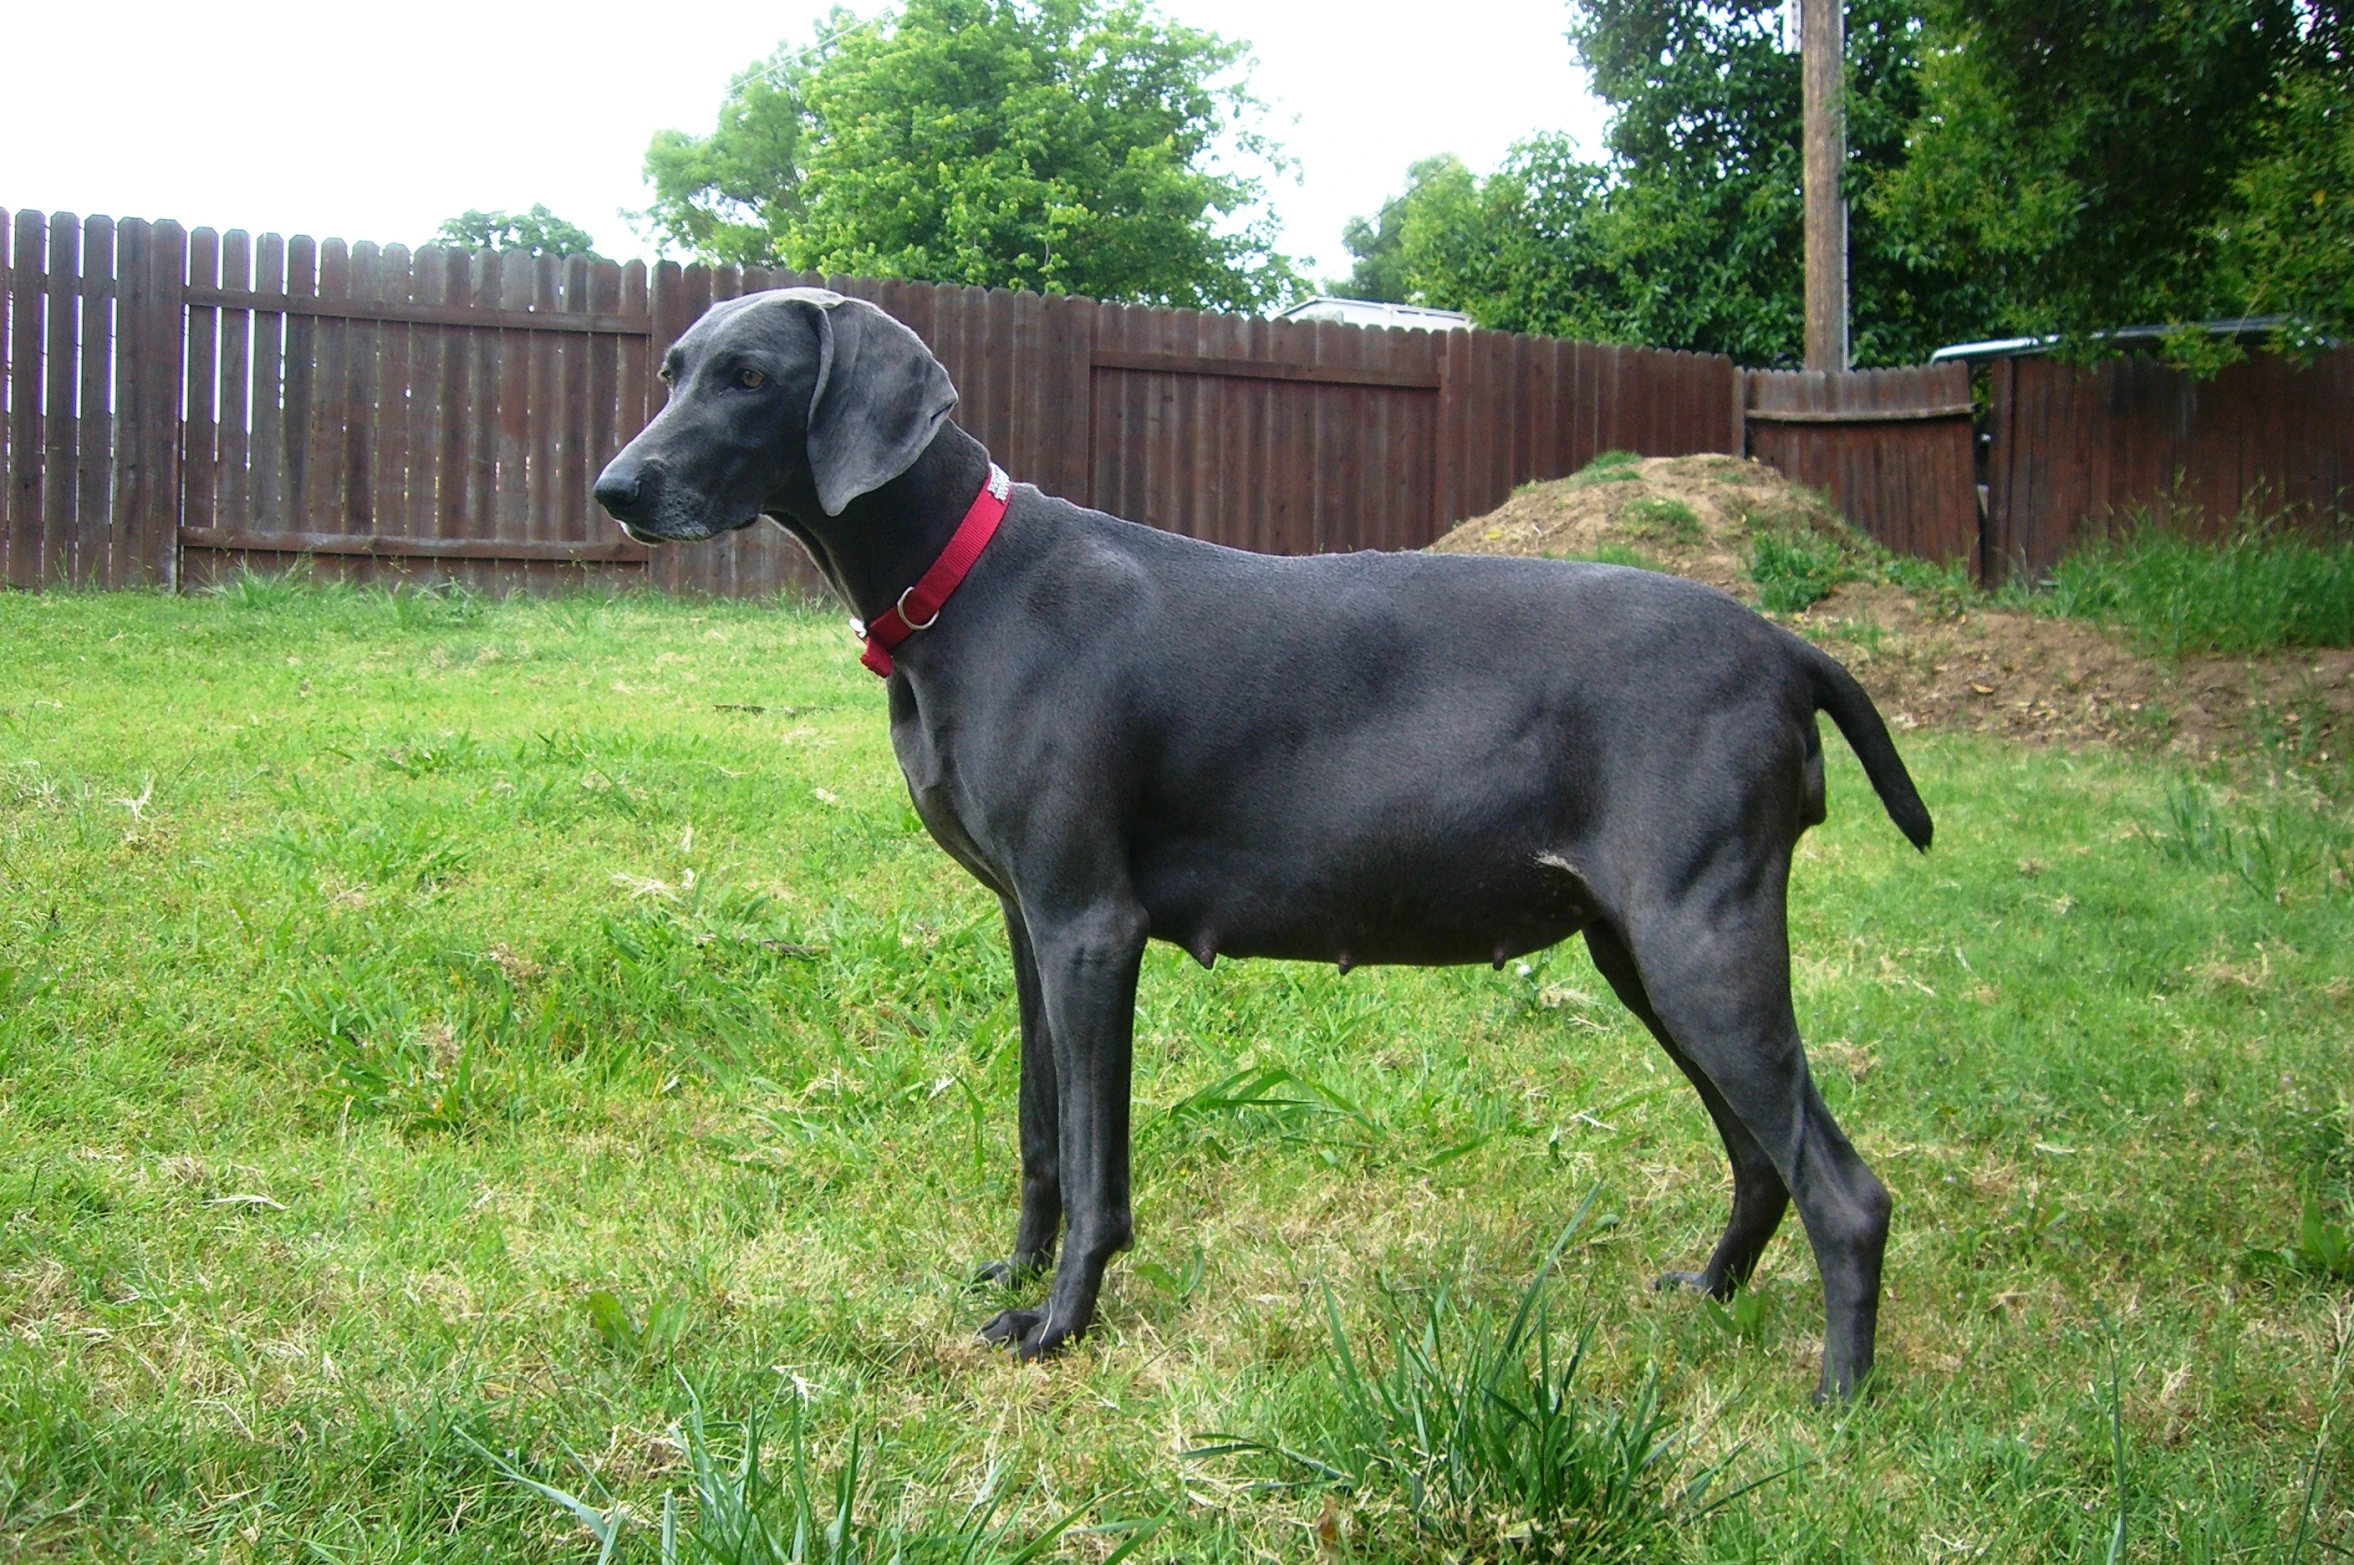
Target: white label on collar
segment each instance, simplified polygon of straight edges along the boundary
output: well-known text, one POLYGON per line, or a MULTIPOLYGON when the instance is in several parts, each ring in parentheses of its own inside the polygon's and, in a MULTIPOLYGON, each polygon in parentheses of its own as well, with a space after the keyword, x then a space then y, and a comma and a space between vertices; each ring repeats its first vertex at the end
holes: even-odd
POLYGON ((989 493, 1002 503, 1010 496, 1011 479, 1003 469, 991 463, 987 488, 989 493))

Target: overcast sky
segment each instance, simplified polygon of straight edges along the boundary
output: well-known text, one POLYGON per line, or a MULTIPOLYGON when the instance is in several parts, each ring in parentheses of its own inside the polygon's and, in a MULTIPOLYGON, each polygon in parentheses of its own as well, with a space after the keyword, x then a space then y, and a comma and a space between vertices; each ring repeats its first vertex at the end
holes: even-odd
MULTIPOLYGON (((0 205, 416 244, 461 209, 546 205, 595 234, 601 252, 625 259, 648 251, 619 212, 645 203, 639 165, 656 129, 710 130, 730 76, 786 39, 806 43, 825 0, 625 7, 593 0, 555 6, 498 1, 392 9, 267 0, 230 8, 119 0, 103 7, 12 7, 9 84, 0 94, 0 205)), ((1283 4, 1260 0, 1162 0, 1166 15, 1254 44, 1256 92, 1273 107, 1267 126, 1300 167, 1271 191, 1288 249, 1314 278, 1345 270, 1339 227, 1398 189, 1410 160, 1449 150, 1483 171, 1516 139, 1538 129, 1565 130, 1598 147, 1602 115, 1571 62, 1562 0, 1457 0, 1446 6, 1283 4)))

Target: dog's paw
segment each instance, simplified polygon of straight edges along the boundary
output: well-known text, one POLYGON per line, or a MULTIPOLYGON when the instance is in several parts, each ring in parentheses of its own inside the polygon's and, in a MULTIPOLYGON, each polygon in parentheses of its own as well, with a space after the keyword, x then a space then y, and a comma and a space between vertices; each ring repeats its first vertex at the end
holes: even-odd
POLYGON ((1009 1346, 1019 1360, 1030 1361, 1060 1353, 1077 1335, 1066 1329, 1050 1327, 1046 1307, 1032 1309, 1009 1309, 1001 1312, 982 1327, 978 1334, 981 1341, 1009 1346))
POLYGON ((1661 1274, 1655 1279, 1653 1286, 1656 1291, 1686 1290, 1709 1295, 1714 1292, 1704 1275, 1679 1271, 1669 1271, 1661 1274))
POLYGON ((979 1293, 995 1290, 1008 1290, 1019 1286, 1024 1276, 1011 1262, 1003 1260, 990 1260, 979 1265, 967 1284, 968 1291, 979 1293))
POLYGON ((1046 1310, 1042 1307, 1031 1309, 1007 1309, 1000 1312, 983 1325, 977 1333, 979 1340, 992 1344, 1014 1346, 1019 1353, 1023 1344, 1036 1336, 1044 1322, 1046 1310))

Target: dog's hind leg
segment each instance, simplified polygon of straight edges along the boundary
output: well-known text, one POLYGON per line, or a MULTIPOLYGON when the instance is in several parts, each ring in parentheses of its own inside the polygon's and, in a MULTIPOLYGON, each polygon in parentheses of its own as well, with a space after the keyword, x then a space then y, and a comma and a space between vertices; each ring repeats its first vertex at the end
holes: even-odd
POLYGON ((1055 1074, 1056 1162, 1066 1234, 1045 1308, 1004 1311, 982 1328, 983 1339, 1011 1344, 1025 1358, 1051 1353, 1085 1332, 1092 1321, 1105 1267, 1133 1239, 1129 1147, 1134 1001, 1149 919, 1142 908, 1130 902, 1108 902, 1064 915, 1023 908, 1035 957, 1055 1074))
POLYGON ((1891 1205, 1889 1195, 1837 1126, 1809 1076, 1790 999, 1788 946, 1782 900, 1787 865, 1736 862, 1730 854, 1629 921, 1625 941, 1655 1012, 1682 1055, 1710 1084, 1769 1160, 1799 1210, 1822 1278, 1826 1315, 1820 1395, 1853 1396, 1872 1365, 1881 1272, 1891 1205))
POLYGON ((981 1285, 1012 1286, 1052 1267, 1063 1214, 1059 1167, 1057 1079, 1036 958, 1018 904, 1011 897, 1001 899, 1013 962, 1020 1023, 1018 1134, 1020 1162, 1020 1209, 1013 1251, 1008 1260, 984 1263, 974 1281, 981 1285))
POLYGON ((1789 1206, 1789 1193, 1771 1159, 1707 1076, 1685 1055, 1654 1010, 1630 952, 1606 924, 1590 924, 1584 932, 1593 961, 1623 1004, 1645 1025, 1700 1095, 1724 1143, 1733 1176, 1732 1208, 1726 1227, 1701 1273, 1667 1272, 1658 1279, 1658 1287, 1689 1286, 1722 1301, 1747 1281, 1789 1206))

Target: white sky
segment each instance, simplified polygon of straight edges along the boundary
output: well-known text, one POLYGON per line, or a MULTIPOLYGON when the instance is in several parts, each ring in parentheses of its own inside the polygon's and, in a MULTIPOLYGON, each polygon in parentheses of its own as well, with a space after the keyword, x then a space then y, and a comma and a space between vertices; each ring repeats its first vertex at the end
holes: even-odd
MULTIPOLYGON (((413 244, 466 207, 521 209, 539 201, 595 234, 601 252, 626 259, 647 249, 618 212, 643 205, 642 152, 655 129, 710 130, 729 77, 786 39, 807 43, 826 0, 626 7, 597 0, 548 7, 501 0, 400 10, 269 0, 228 8, 120 0, 100 8, 15 6, 8 26, 11 66, 0 100, 0 204, 413 244)), ((1410 160, 1450 150, 1483 171, 1516 139, 1538 129, 1565 129, 1598 150, 1603 115, 1571 63, 1563 0, 1457 0, 1446 6, 1287 4, 1258 0, 1160 0, 1165 14, 1255 46, 1254 88, 1272 106, 1266 127, 1300 167, 1271 192, 1289 251, 1312 279, 1345 271, 1339 227, 1398 189, 1410 160)))

